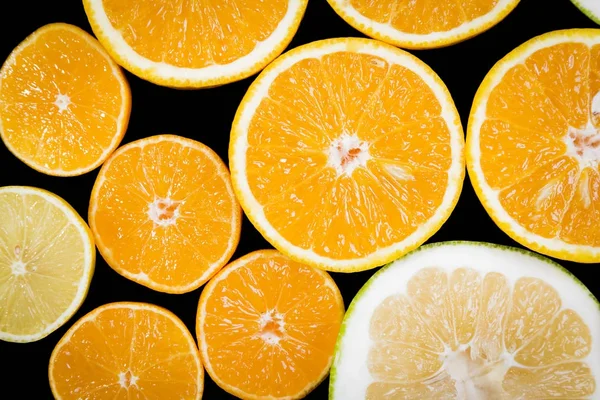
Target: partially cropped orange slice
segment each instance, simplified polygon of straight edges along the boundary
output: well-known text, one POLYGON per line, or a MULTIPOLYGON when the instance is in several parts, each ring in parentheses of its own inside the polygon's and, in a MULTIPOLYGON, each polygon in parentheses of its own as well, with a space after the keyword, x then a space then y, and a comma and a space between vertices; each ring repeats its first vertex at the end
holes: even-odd
POLYGON ((197 347, 191 334, 181 320, 168 310, 150 304, 121 302, 104 305, 97 308, 84 316, 72 326, 58 343, 52 353, 49 364, 49 379, 52 392, 56 399, 65 400, 87 399, 91 400, 168 399, 183 399, 198 400, 202 398, 204 380, 202 367, 197 347))
POLYGON ((581 262, 600 262, 600 100, 600 30, 559 30, 545 34, 529 41, 507 55, 490 71, 481 85, 475 98, 469 122, 467 145, 469 174, 476 192, 488 212, 501 229, 518 242, 532 249, 554 257, 581 262))
POLYGON ((238 0, 192 1, 114 0, 84 0, 83 4, 94 33, 118 63, 141 78, 164 86, 194 88, 215 86, 239 80, 258 72, 282 52, 295 34, 305 11, 308 0, 280 0, 258 1, 238 0))
POLYGON ((89 211, 89 222, 98 247, 105 260, 115 271, 129 279, 156 290, 171 293, 182 293, 196 289, 228 262, 239 241, 241 226, 241 209, 234 195, 227 168, 217 154, 201 143, 174 135, 158 135, 130 143, 117 150, 101 169, 92 192, 89 211))
POLYGON ((53 23, 38 29, 13 50, 0 70, 0 136, 11 153, 31 167, 45 174, 60 176, 75 176, 91 171, 103 163, 118 146, 124 135, 128 124, 131 105, 131 97, 129 87, 120 69, 96 40, 80 28, 62 23, 53 23))
POLYGON ((461 190, 464 176, 463 135, 459 117, 451 97, 441 80, 429 67, 413 56, 392 46, 372 40, 349 38, 320 41, 296 48, 269 65, 250 87, 239 108, 232 127, 229 157, 235 191, 247 215, 264 237, 282 252, 295 259, 328 270, 346 272, 371 268, 384 264, 420 245, 438 230, 453 210, 461 190))
POLYGON ((210 376, 222 389, 243 399, 299 399, 304 397, 326 377, 333 359, 334 346, 344 313, 343 299, 333 279, 325 272, 293 261, 274 250, 265 250, 251 253, 233 262, 216 275, 203 290, 199 304, 197 320, 197 336, 203 362, 210 376))
POLYGON ((421 49, 442 47, 454 44, 473 37, 491 28, 505 18, 518 4, 520 0, 421 0, 399 1, 355 0, 327 0, 333 9, 347 22, 358 30, 371 37, 405 48, 421 49))

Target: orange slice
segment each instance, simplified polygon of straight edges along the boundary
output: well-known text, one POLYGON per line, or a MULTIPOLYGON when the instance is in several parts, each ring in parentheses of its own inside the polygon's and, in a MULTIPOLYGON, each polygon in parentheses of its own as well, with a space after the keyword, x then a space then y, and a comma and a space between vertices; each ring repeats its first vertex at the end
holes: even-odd
POLYGON ((239 242, 241 227, 241 210, 232 190, 229 172, 218 155, 201 143, 173 135, 158 135, 129 143, 116 151, 101 169, 92 192, 89 211, 89 220, 99 251, 114 270, 125 277, 155 290, 170 293, 182 293, 191 291, 199 287, 228 262, 239 242))
POLYGON ((243 208, 255 227, 278 249, 292 258, 323 269, 347 272, 371 268, 387 263, 421 244, 437 231, 450 214, 458 199, 464 178, 463 135, 459 117, 450 95, 438 76, 420 60, 401 50, 377 41, 354 38, 319 41, 296 48, 269 65, 250 87, 239 108, 232 126, 229 157, 234 187, 243 208))
POLYGON ((74 176, 83 174, 100 166, 117 147, 124 136, 128 124, 131 106, 130 89, 120 69, 96 40, 80 28, 62 23, 53 23, 38 29, 13 50, 0 70, 0 136, 10 152, 30 167, 45 174, 59 176, 74 176))
POLYGON ((536 251, 558 258, 582 262, 600 262, 600 118, 600 30, 568 30, 552 32, 528 41, 506 56, 488 73, 477 93, 469 120, 467 159, 471 180, 478 196, 488 212, 501 229, 518 242, 536 251))
POLYGON ((54 348, 49 363, 49 379, 52 392, 55 398, 60 400, 95 399, 127 400, 132 399, 201 399, 203 390, 203 371, 197 347, 191 334, 181 320, 170 311, 154 305, 142 303, 119 302, 100 306, 84 316, 71 327, 54 348))
POLYGON ((339 16, 356 29, 368 36, 405 48, 419 49, 436 48, 452 45, 473 37, 491 28, 505 18, 518 4, 520 0, 444 0, 440 1, 424 0, 397 1, 349 0, 327 0, 339 16))
POLYGON ((208 2, 158 2, 150 0, 83 0, 84 7, 94 33, 117 62, 135 75, 154 83, 171 87, 192 88, 216 86, 243 79, 258 72, 282 52, 289 43, 297 30, 309 0, 271 0, 267 1, 223 0, 208 2))
POLYGON ((600 303, 576 278, 557 264, 534 253, 484 243, 452 242, 425 246, 378 271, 365 285, 350 305, 339 336, 330 381, 330 400, 466 399, 471 400, 597 399, 600 392, 600 303))
POLYGON ((292 261, 275 250, 264 250, 251 253, 233 262, 216 275, 203 290, 199 303, 196 329, 202 360, 211 378, 222 388, 233 395, 246 399, 301 399, 316 387, 327 375, 332 362, 335 342, 344 313, 343 299, 333 279, 326 272, 292 261))

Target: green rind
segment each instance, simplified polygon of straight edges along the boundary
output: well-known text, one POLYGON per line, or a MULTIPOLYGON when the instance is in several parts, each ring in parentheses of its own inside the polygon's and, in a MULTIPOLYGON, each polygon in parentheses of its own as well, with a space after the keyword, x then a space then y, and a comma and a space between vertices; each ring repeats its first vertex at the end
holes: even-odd
POLYGON ((537 259, 544 262, 550 266, 559 270, 581 287, 597 305, 600 312, 600 302, 580 280, 568 270, 558 263, 547 257, 529 250, 510 246, 496 244, 487 242, 465 241, 448 241, 432 243, 424 245, 408 253, 402 257, 383 266, 369 278, 369 279, 361 288, 354 297, 349 306, 344 317, 338 336, 334 350, 334 358, 330 372, 329 389, 329 399, 334 399, 334 386, 337 371, 336 366, 342 339, 345 333, 347 321, 352 314, 356 303, 360 300, 362 294, 368 290, 375 280, 397 261, 411 256, 419 252, 428 250, 432 248, 456 245, 464 245, 485 247, 518 253, 537 259))
POLYGON ((578 0, 571 0, 572 3, 585 15, 591 20, 600 25, 600 15, 596 15, 588 9, 578 0))

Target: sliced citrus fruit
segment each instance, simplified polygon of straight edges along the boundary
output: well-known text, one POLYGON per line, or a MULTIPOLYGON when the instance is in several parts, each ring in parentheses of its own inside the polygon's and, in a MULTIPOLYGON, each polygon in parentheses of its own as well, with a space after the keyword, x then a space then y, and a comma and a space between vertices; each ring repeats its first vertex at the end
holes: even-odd
POLYGON ((531 249, 557 258, 583 262, 600 262, 600 256, 600 174, 600 34, 599 30, 568 30, 548 33, 531 40, 511 52, 492 68, 479 88, 472 107, 467 138, 467 161, 470 177, 478 197, 498 226, 515 240, 531 249))
POLYGON ((0 340, 15 342, 32 342, 42 339, 63 325, 79 308, 87 295, 95 264, 95 248, 91 233, 86 223, 66 201, 48 191, 30 187, 8 186, 0 188, 0 340))
POLYGON ((450 242, 425 246, 377 272, 359 292, 348 309, 336 347, 336 360, 332 368, 330 383, 330 400, 374 399, 570 399, 597 398, 600 387, 600 304, 581 282, 557 264, 537 254, 517 249, 473 242, 450 242))
POLYGON ((491 28, 505 18, 518 4, 520 0, 465 0, 439 1, 423 0, 399 1, 346 0, 327 0, 337 14, 353 27, 366 35, 400 47, 415 49, 438 48, 454 44, 473 37, 491 28))
POLYGON ((118 149, 101 168, 91 195, 89 213, 90 225, 100 252, 109 265, 117 272, 127 278, 155 290, 170 293, 184 293, 198 288, 229 261, 239 241, 241 228, 241 210, 232 190, 229 172, 219 156, 206 146, 196 141, 173 135, 158 135, 132 142, 118 149))
POLYGON ((417 58, 392 46, 368 39, 349 38, 320 41, 299 47, 287 53, 267 67, 250 87, 239 108, 232 127, 229 156, 234 188, 247 215, 263 236, 282 252, 299 261, 328 270, 346 272, 377 267, 418 246, 437 231, 452 211, 460 194, 464 177, 463 135, 459 117, 449 93, 437 75, 417 58))
POLYGON ((251 253, 233 262, 217 274, 207 285, 203 291, 199 303, 196 329, 202 360, 211 378, 222 388, 233 395, 246 399, 301 399, 325 379, 332 362, 334 347, 344 312, 343 299, 334 281, 326 272, 296 262, 274 250, 263 250, 251 253))
POLYGON ((94 38, 80 28, 62 23, 53 23, 38 29, 13 50, 0 70, 0 136, 10 152, 30 167, 45 174, 59 176, 72 176, 84 174, 100 166, 118 146, 124 135, 128 124, 131 106, 130 89, 119 67, 94 38))
POLYGON ((71 327, 54 348, 49 363, 49 379, 52 392, 55 398, 60 400, 93 399, 106 399, 117 400, 140 399, 154 400, 165 399, 201 399, 203 391, 203 371, 197 347, 191 334, 181 320, 171 312, 161 307, 145 303, 117 302, 98 307, 84 316, 71 327))
POLYGON ((158 2, 150 0, 83 0, 84 7, 94 33, 117 62, 132 73, 153 83, 172 87, 193 88, 216 86, 245 78, 258 72, 282 52, 289 43, 297 30, 309 0, 278 0, 262 1, 232 0, 212 2, 158 2))
POLYGON ((598 24, 600 24, 600 3, 595 0, 571 0, 572 3, 588 17, 592 20, 598 24))

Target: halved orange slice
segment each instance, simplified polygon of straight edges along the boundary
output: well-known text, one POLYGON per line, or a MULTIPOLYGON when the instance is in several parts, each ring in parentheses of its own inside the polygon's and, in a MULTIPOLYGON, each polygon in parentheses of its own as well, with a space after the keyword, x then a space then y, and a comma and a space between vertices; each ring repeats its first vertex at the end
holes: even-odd
POLYGON ((129 279, 158 291, 173 293, 184 293, 198 288, 229 261, 238 243, 241 229, 241 210, 232 190, 229 172, 219 156, 206 146, 196 141, 173 135, 158 135, 132 142, 118 149, 101 169, 91 194, 89 220, 99 251, 114 270, 129 279))
POLYGON ((175 2, 158 2, 151 0, 84 0, 83 4, 94 33, 118 63, 134 74, 153 83, 173 87, 194 88, 216 86, 242 79, 254 74, 263 68, 283 51, 295 34, 305 11, 308 0, 278 0, 260 1, 234 0, 175 2))
POLYGON ((326 377, 333 359, 334 346, 344 313, 343 299, 333 279, 325 272, 293 261, 274 250, 264 250, 251 253, 233 262, 216 275, 203 290, 199 303, 196 329, 202 360, 211 378, 222 388, 233 395, 246 399, 299 399, 304 397, 326 377))
POLYGON ((71 327, 54 348, 49 363, 49 381, 54 398, 62 400, 95 399, 101 400, 156 399, 202 399, 204 380, 203 371, 197 347, 191 334, 181 320, 170 311, 154 305, 142 303, 119 302, 100 306, 84 316, 71 327))
POLYGON ((501 229, 518 242, 536 251, 558 258, 581 262, 600 262, 600 256, 600 91, 600 31, 589 29, 551 32, 530 40, 507 55, 489 72, 477 92, 470 115, 467 144, 467 161, 470 177, 476 192, 489 214, 501 229))
POLYGON ((277 249, 296 260, 328 270, 347 272, 372 268, 386 263, 420 245, 438 230, 451 213, 458 199, 464 178, 463 135, 459 117, 451 97, 441 80, 429 67, 415 57, 392 46, 372 40, 349 38, 319 41, 296 48, 270 64, 250 87, 239 108, 232 126, 229 157, 234 187, 244 210, 254 225, 277 249))
POLYGON ((442 47, 454 44, 473 37, 491 28, 505 18, 518 4, 520 0, 439 0, 384 1, 364 0, 327 0, 333 9, 348 23, 356 29, 369 36, 404 48, 421 49, 442 47))
POLYGON ((119 67, 94 38, 78 27, 61 23, 55 23, 44 26, 33 33, 14 49, 0 70, 0 136, 10 152, 26 164, 42 173, 59 176, 72 176, 84 174, 100 166, 118 146, 124 135, 128 124, 131 106, 131 96, 129 87, 119 67))

